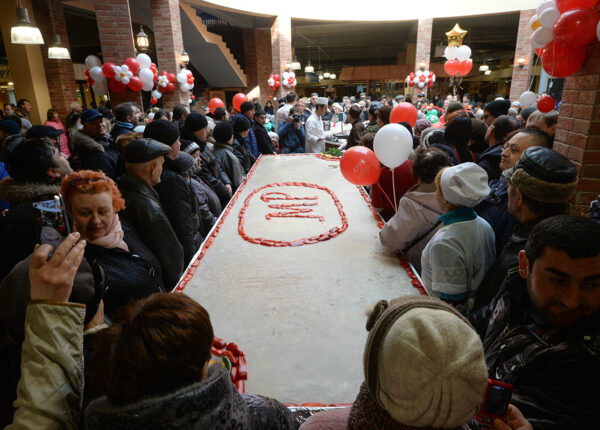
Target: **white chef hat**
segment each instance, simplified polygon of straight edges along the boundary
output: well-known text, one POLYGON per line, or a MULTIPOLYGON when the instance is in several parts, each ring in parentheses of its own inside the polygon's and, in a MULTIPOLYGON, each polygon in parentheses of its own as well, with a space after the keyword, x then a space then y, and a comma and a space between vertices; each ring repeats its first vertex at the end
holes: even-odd
POLYGON ((328 104, 328 99, 325 97, 318 97, 316 103, 318 105, 323 105, 327 106, 328 104))
POLYGON ((488 184, 488 176, 485 170, 472 162, 468 162, 447 168, 442 172, 440 184, 442 193, 447 201, 459 207, 475 207, 489 195, 490 191, 488 184))

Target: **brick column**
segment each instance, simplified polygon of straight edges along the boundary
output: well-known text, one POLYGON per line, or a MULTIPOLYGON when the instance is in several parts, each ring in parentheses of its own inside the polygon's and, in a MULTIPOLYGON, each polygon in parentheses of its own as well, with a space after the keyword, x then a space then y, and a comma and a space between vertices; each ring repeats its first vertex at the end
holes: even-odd
POLYGON ((529 24, 530 19, 536 14, 536 9, 522 10, 520 14, 519 26, 515 51, 511 87, 509 98, 512 100, 519 100, 521 94, 529 89, 528 84, 531 71, 533 57, 533 49, 531 45, 530 38, 533 32, 529 24), (525 59, 525 64, 521 69, 518 62, 522 55, 525 59))
MULTIPOLYGON (((415 59, 415 73, 419 68, 420 63, 423 61, 428 69, 430 62, 430 56, 432 36, 432 32, 433 18, 427 18, 425 19, 419 19, 418 24, 416 48, 415 59)), ((428 87, 421 88, 415 86, 413 90, 413 98, 415 98, 418 93, 422 91, 427 93, 428 87)))
MULTIPOLYGON (((176 74, 180 71, 179 62, 180 54, 184 51, 181 26, 179 0, 151 0, 152 17, 156 48, 158 65, 160 70, 166 70, 172 73, 176 74)), ((173 92, 163 94, 162 98, 165 108, 171 108, 177 104, 183 103, 187 105, 188 100, 179 89, 179 84, 175 82, 176 88, 173 92)))
MULTIPOLYGON (((285 70, 285 64, 292 61, 291 27, 291 20, 290 16, 277 16, 275 19, 271 28, 271 41, 272 63, 272 72, 281 75, 285 70)), ((281 86, 276 93, 277 97, 284 95, 287 91, 281 86)))
MULTIPOLYGON (((123 64, 126 59, 135 56, 135 48, 128 0, 94 0, 95 9, 103 60, 103 62, 109 62, 119 65, 123 64)), ((122 93, 118 94, 110 92, 111 101, 111 105, 113 109, 120 103, 126 101, 131 101, 142 105, 142 101, 140 92, 135 93, 127 90, 122 93)))
MULTIPOLYGON (((41 49, 46 75, 46 80, 52 107, 58 111, 60 117, 63 121, 70 112, 70 104, 78 100, 77 93, 78 87, 75 81, 73 65, 72 60, 60 60, 48 59, 48 47, 53 41, 53 33, 48 2, 47 0, 33 0, 32 3, 35 17, 45 42, 41 49)), ((60 36, 62 44, 69 49, 69 42, 64 15, 62 2, 57 0, 51 0, 52 12, 55 23, 56 34, 60 36)), ((43 119, 45 122, 45 115, 43 119)))
POLYGON ((244 47, 245 69, 247 80, 247 86, 245 91, 250 99, 258 97, 262 106, 274 92, 268 87, 267 81, 272 69, 271 48, 269 34, 261 30, 249 29, 244 29, 244 47))
POLYGON ((568 157, 577 165, 579 172, 579 181, 576 194, 572 202, 574 204, 571 213, 575 215, 587 216, 590 202, 600 194, 600 43, 597 42, 587 47, 586 64, 575 74, 566 78, 562 95, 562 103, 555 137, 554 150, 568 157))

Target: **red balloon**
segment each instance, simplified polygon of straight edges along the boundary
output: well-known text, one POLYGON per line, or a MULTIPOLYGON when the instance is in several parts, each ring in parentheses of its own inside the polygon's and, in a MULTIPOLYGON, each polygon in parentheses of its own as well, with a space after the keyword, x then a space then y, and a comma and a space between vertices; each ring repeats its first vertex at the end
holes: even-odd
POLYGON ((392 111, 390 115, 390 123, 408 122, 412 128, 415 124, 418 116, 418 112, 416 108, 412 103, 402 102, 397 105, 392 111))
POLYGON ((452 76, 456 75, 459 71, 460 67, 460 63, 456 60, 448 60, 444 65, 444 69, 448 74, 452 76))
POLYGON ((143 87, 143 83, 141 79, 137 76, 133 76, 130 80, 128 86, 130 90, 135 92, 140 91, 141 91, 143 87))
POLYGON ((130 71, 134 74, 135 74, 139 71, 140 65, 136 58, 135 58, 132 57, 125 60, 124 64, 128 66, 130 71))
POLYGON ((276 81, 278 81, 280 78, 279 74, 276 73, 272 75, 273 79, 276 81))
POLYGON ((535 49, 535 52, 538 56, 539 57, 541 56, 543 49, 544 48, 537 48, 539 49, 535 49))
POLYGON ((241 112, 241 105, 243 102, 248 101, 248 99, 246 95, 242 93, 238 93, 234 95, 233 100, 233 105, 236 110, 236 111, 241 112))
POLYGON ((433 88, 434 83, 433 80, 430 79, 428 82, 428 88, 433 88))
POLYGON ((158 71, 157 67, 155 63, 151 63, 150 70, 155 74, 159 73, 158 72, 158 71))
POLYGON ((464 76, 468 75, 472 68, 473 63, 471 59, 467 59, 469 60, 462 61, 459 65, 459 73, 464 76))
POLYGON ((116 80, 117 79, 112 79, 110 82, 109 87, 112 92, 117 93, 121 93, 125 91, 127 87, 126 85, 121 82, 116 80))
POLYGON ((553 98, 550 96, 542 96, 538 101, 537 105, 537 109, 541 112, 545 113, 549 112, 553 110, 555 106, 555 102, 553 98))
POLYGON ((151 100, 151 104, 157 104, 158 100, 154 97, 152 97, 151 100))
POLYGON ((340 169, 344 178, 353 184, 366 186, 374 184, 378 181, 380 174, 380 164, 374 152, 368 148, 361 146, 356 146, 346 150, 340 161, 340 169))
POLYGON ((412 87, 414 86, 414 81, 412 80, 409 81, 409 86, 412 87))
POLYGON ((558 10, 561 14, 571 9, 580 8, 593 8, 598 0, 556 0, 555 2, 558 10))
POLYGON ((157 90, 161 93, 163 93, 167 91, 166 85, 165 87, 164 87, 160 85, 157 85, 157 90))
POLYGON ((409 76, 411 80, 414 79, 415 75, 415 74, 414 72, 410 72, 409 76))
POLYGON ((175 87, 175 85, 173 83, 169 82, 166 87, 166 91, 170 92, 174 91, 175 87))
POLYGON ((443 128, 445 124, 440 121, 439 121, 437 122, 433 124, 432 123, 432 127, 439 129, 443 128))
POLYGON ((162 76, 166 76, 168 72, 163 70, 163 71, 160 72, 161 77, 162 76))
POLYGON ((176 77, 173 73, 167 73, 166 75, 168 79, 169 82, 171 83, 175 81, 176 77))
POLYGON ((113 79, 115 75, 114 68, 115 64, 108 62, 110 63, 104 63, 102 67, 102 73, 103 73, 105 77, 113 79))
POLYGON ((211 99, 210 99, 208 104, 209 110, 211 114, 214 114, 215 110, 220 107, 225 109, 225 105, 224 103, 221 99, 217 98, 213 98, 211 99))
POLYGON ((553 34, 555 42, 566 47, 582 47, 587 45, 594 41, 596 37, 596 27, 599 20, 599 16, 594 10, 587 8, 579 8, 566 11, 561 15, 554 25, 553 34))
POLYGON ((584 47, 574 48, 576 47, 568 48, 558 44, 553 41, 544 48, 541 56, 543 69, 550 75, 557 78, 561 78, 566 77, 576 72, 583 64, 585 60, 586 50, 584 47))

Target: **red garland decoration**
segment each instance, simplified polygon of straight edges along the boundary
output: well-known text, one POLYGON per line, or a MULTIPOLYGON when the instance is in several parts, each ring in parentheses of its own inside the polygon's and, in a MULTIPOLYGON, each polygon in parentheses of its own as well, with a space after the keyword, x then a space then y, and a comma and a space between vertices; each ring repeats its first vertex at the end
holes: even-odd
POLYGON ((211 351, 213 355, 221 357, 226 356, 229 360, 231 364, 230 378, 239 393, 245 393, 245 382, 248 377, 247 361, 244 353, 240 350, 236 344, 232 342, 228 343, 221 339, 215 336, 214 339, 211 351))

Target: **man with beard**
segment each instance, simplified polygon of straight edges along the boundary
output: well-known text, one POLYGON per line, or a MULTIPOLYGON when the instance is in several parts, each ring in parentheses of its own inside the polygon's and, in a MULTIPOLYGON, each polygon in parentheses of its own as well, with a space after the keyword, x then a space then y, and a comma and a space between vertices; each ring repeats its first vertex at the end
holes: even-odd
POLYGON ((118 105, 115 109, 115 122, 110 134, 111 138, 116 141, 116 139, 119 135, 132 132, 138 124, 139 119, 138 115, 139 111, 133 102, 125 102, 118 105))

